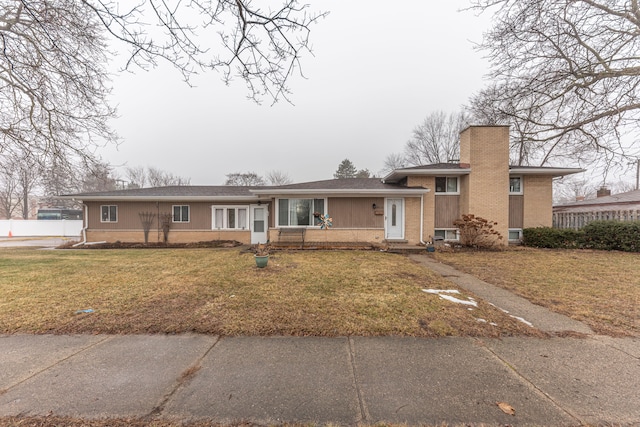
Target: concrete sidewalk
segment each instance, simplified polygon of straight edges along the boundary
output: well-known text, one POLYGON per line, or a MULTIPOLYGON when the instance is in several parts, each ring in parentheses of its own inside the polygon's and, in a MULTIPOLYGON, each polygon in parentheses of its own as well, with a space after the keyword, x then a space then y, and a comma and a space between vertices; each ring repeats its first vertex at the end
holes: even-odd
POLYGON ((521 425, 640 424, 640 340, 594 337, 586 339, 560 338, 547 339, 513 338, 498 340, 463 338, 421 339, 385 337, 377 338, 266 338, 250 337, 222 338, 198 335, 156 336, 43 336, 15 335, 0 337, 0 416, 37 416, 54 415, 88 418, 140 417, 185 420, 209 420, 222 423, 242 420, 265 424, 288 422, 356 424, 389 422, 414 424, 473 423, 521 425), (515 408, 515 416, 505 414, 495 403, 504 401, 515 408))

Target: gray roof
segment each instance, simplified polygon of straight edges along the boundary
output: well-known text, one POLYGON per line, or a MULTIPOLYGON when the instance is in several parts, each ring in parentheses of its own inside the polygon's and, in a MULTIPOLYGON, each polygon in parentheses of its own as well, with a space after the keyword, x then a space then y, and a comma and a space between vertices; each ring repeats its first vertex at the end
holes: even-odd
POLYGON ((619 205, 619 209, 640 209, 640 190, 633 190, 633 191, 600 197, 593 199, 578 201, 561 205, 554 206, 554 210, 562 211, 565 210, 581 211, 596 210, 615 210, 619 205))
POLYGON ((277 186, 176 186, 133 189, 99 192, 90 192, 73 194, 62 196, 66 198, 86 201, 133 200, 185 200, 204 201, 237 200, 259 200, 261 195, 265 197, 287 194, 308 194, 312 193, 323 194, 362 195, 396 193, 412 193, 429 191, 425 189, 412 189, 402 186, 384 183, 378 178, 353 178, 351 179, 336 179, 277 186))

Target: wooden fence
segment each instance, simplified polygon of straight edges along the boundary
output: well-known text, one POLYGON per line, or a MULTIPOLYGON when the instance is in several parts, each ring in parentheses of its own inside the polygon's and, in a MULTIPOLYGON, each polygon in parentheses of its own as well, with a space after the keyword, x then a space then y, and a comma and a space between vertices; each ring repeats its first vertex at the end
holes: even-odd
POLYGON ((568 228, 573 229, 579 229, 585 226, 592 221, 640 221, 640 210, 604 210, 600 211, 576 212, 553 212, 553 227, 564 229, 568 228))

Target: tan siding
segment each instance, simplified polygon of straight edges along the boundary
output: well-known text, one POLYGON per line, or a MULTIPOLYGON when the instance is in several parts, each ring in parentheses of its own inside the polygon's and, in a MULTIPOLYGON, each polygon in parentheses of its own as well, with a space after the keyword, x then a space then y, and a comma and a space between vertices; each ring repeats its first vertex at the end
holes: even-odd
POLYGON ((524 210, 524 196, 518 195, 509 195, 509 228, 523 228, 524 210))
POLYGON ((375 215, 373 204, 375 204, 379 209, 383 209, 384 205, 384 198, 329 198, 327 209, 329 214, 333 219, 333 228, 337 229, 342 228, 384 228, 384 215, 375 215))
POLYGON ((182 230, 206 230, 211 229, 211 202, 205 202, 198 203, 190 202, 167 202, 156 203, 154 202, 88 202, 89 212, 89 229, 100 230, 133 230, 142 229, 142 224, 139 216, 141 212, 150 212, 155 215, 151 229, 158 229, 158 218, 164 214, 172 215, 174 205, 188 205, 190 208, 190 221, 187 223, 171 222, 171 229, 182 230), (117 222, 100 222, 101 205, 116 205, 118 208, 117 215, 118 213, 117 222))
POLYGON ((453 222, 460 217, 460 197, 457 195, 437 195, 435 198, 435 228, 454 228, 453 222))

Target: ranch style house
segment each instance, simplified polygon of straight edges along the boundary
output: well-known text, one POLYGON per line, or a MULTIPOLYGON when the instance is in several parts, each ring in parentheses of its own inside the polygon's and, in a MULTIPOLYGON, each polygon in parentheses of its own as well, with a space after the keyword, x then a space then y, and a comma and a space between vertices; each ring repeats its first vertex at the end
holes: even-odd
POLYGON ((215 240, 233 240, 246 244, 284 241, 293 238, 308 242, 345 242, 374 244, 399 243, 418 245, 437 239, 456 241, 459 236, 453 222, 464 214, 472 214, 498 223, 494 227, 503 237, 502 244, 521 239, 522 228, 552 226, 552 182, 554 178, 583 171, 575 168, 509 166, 509 126, 470 126, 460 133, 460 161, 455 163, 441 163, 394 170, 383 178, 336 179, 277 186, 175 186, 74 194, 66 197, 82 203, 85 210, 83 236, 85 242, 144 242, 144 221, 148 232, 148 242, 163 241, 165 228, 169 242, 181 243, 215 240), (332 227, 320 227, 323 216, 332 217, 332 227))

